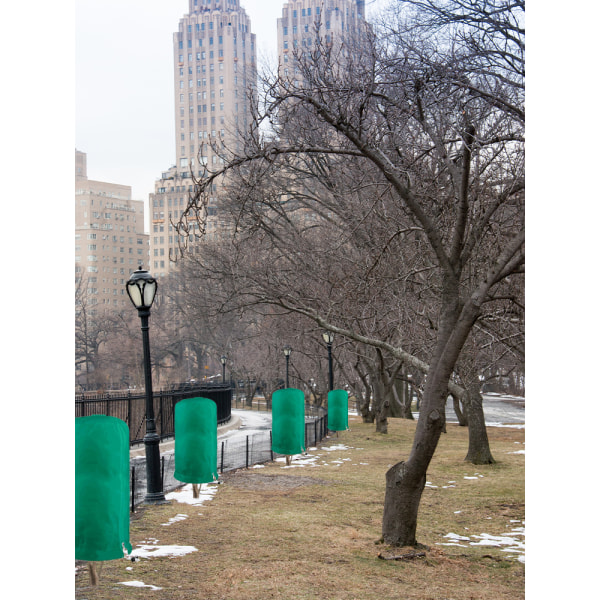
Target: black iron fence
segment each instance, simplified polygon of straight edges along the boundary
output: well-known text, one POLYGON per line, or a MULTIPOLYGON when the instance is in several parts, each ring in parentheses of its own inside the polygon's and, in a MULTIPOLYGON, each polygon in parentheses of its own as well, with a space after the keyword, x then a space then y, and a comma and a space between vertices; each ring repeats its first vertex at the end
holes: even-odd
MULTIPOLYGON (((228 384, 206 384, 200 385, 182 384, 153 393, 154 413, 157 433, 162 441, 174 435, 174 413, 175 405, 181 400, 186 398, 199 397, 209 398, 217 404, 217 420, 218 426, 225 423, 231 419, 232 389, 228 384)), ((129 391, 125 393, 116 393, 112 392, 75 394, 75 416, 80 417, 100 414, 119 418, 126 422, 129 428, 130 436, 130 444, 142 443, 145 432, 145 406, 146 398, 144 393, 133 393, 129 391)))

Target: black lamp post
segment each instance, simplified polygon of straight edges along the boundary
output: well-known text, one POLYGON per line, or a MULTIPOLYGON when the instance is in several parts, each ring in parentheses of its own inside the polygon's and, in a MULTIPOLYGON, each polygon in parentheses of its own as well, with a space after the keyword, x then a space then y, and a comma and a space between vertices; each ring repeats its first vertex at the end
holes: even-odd
POLYGON ((328 350, 329 372, 329 391, 333 391, 333 374, 332 355, 332 351, 333 333, 329 331, 323 331, 322 336, 327 345, 328 350))
POLYGON ((225 383, 225 366, 227 361, 227 357, 224 355, 222 355, 220 359, 222 364, 222 382, 225 383))
POLYGON ((149 338, 149 332, 148 320, 150 313, 150 308, 154 300, 157 288, 157 281, 150 274, 140 266, 131 276, 126 285, 127 292, 140 317, 143 341, 146 405, 146 433, 143 440, 145 445, 146 459, 147 492, 145 502, 151 504, 156 504, 166 502, 162 487, 162 481, 160 473, 160 454, 159 447, 160 439, 156 430, 154 413, 149 338))
POLYGON ((289 360, 292 348, 288 345, 285 345, 283 349, 284 354, 286 359, 286 388, 289 388, 289 360))

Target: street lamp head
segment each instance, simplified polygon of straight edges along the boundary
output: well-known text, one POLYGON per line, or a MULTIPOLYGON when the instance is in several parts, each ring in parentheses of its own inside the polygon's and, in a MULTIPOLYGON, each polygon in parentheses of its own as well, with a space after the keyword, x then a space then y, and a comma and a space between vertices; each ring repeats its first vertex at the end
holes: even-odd
POLYGON ((138 270, 132 273, 126 284, 126 289, 129 297, 136 309, 141 310, 146 309, 150 309, 155 297, 157 289, 157 283, 156 279, 152 277, 148 271, 139 266, 138 270))
POLYGON ((221 363, 224 365, 226 364, 227 360, 227 356, 223 355, 220 358, 221 363))
POLYGON ((333 341, 333 337, 334 337, 332 332, 325 330, 322 334, 322 336, 324 340, 327 344, 331 344, 333 341))
POLYGON ((286 357, 289 357, 291 353, 292 349, 289 345, 285 345, 283 349, 283 352, 286 357))

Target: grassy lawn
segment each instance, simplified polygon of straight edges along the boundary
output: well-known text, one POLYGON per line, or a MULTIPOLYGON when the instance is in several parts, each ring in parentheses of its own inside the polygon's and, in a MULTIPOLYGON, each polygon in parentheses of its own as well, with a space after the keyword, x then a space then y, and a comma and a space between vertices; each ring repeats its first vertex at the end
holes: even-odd
POLYGON ((330 437, 305 457, 296 457, 290 469, 282 461, 222 475, 217 493, 200 507, 173 501, 166 505, 141 507, 132 518, 130 531, 133 548, 142 544, 192 546, 198 550, 182 555, 101 562, 99 585, 91 586, 86 568, 76 570, 76 597, 80 599, 145 599, 262 600, 272 598, 295 600, 319 598, 333 600, 442 599, 515 600, 525 597, 523 550, 510 545, 510 537, 524 543, 519 528, 524 527, 524 453, 524 429, 488 428, 490 443, 497 465, 475 466, 464 462, 468 444, 468 430, 449 423, 430 468, 421 504, 417 539, 426 546, 425 556, 396 560, 381 560, 414 552, 413 548, 391 548, 379 543, 387 468, 408 456, 416 423, 392 418, 387 436, 376 434, 373 425, 362 424, 357 417, 350 419, 350 430, 330 437), (133 581, 160 588, 126 586, 121 583, 133 581))

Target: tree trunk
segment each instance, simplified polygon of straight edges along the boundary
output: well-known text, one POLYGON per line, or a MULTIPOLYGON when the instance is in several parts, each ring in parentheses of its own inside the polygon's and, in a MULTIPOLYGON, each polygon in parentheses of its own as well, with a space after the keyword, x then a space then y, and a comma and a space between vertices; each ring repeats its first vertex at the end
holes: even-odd
POLYGON ((359 396, 359 408, 363 423, 374 423, 374 414, 370 407, 370 390, 365 390, 367 391, 359 396))
POLYGON ((406 462, 399 462, 388 470, 386 474, 386 489, 382 530, 383 528, 383 541, 391 545, 410 546, 417 546, 417 541, 415 536, 416 532, 418 511, 421 497, 426 481, 425 475, 415 479, 411 477, 406 462))
POLYGON ((479 390, 479 385, 475 384, 466 389, 466 405, 468 416, 469 438, 469 446, 467 455, 465 461, 478 465, 495 463, 490 449, 482 404, 483 400, 482 396, 479 390))
POLYGON ((425 483, 427 470, 445 426, 445 407, 448 395, 448 382, 462 348, 478 313, 478 307, 474 302, 460 310, 458 300, 458 294, 451 281, 446 281, 444 293, 445 298, 443 315, 440 321, 436 351, 431 360, 410 456, 406 463, 399 463, 390 469, 386 475, 387 482, 382 525, 382 535, 384 543, 400 546, 417 546, 416 534, 417 516, 421 496, 425 483))
POLYGON ((467 415, 467 411, 464 412, 461 410, 460 401, 455 395, 452 395, 453 403, 454 410, 458 420, 459 426, 466 426, 468 423, 467 415))
POLYGON ((397 380, 393 385, 391 394, 389 395, 390 401, 390 410, 389 415, 390 417, 403 418, 404 416, 403 396, 402 393, 403 391, 401 386, 397 380))
MULTIPOLYGON (((445 413, 443 409, 443 400, 438 397, 437 406, 442 408, 425 409, 421 413, 417 425, 412 451, 408 461, 398 463, 389 469, 386 474, 386 492, 384 504, 384 512, 382 524, 382 538, 385 543, 398 546, 417 546, 416 531, 418 511, 422 492, 426 481, 426 472, 445 424, 445 413)), ((431 405, 426 391, 423 401, 423 407, 431 405)))
POLYGON ((395 379, 393 390, 396 397, 399 410, 396 415, 393 412, 391 416, 396 416, 410 420, 414 420, 411 408, 411 391, 406 381, 398 379, 395 379))
POLYGON ((390 397, 392 394, 392 388, 385 385, 385 382, 378 378, 374 378, 373 391, 374 398, 373 401, 373 410, 375 417, 376 433, 388 434, 388 418, 390 415, 390 397))
POLYGON ((375 414, 376 433, 387 434, 388 432, 388 418, 390 403, 386 398, 381 404, 378 411, 375 414))

